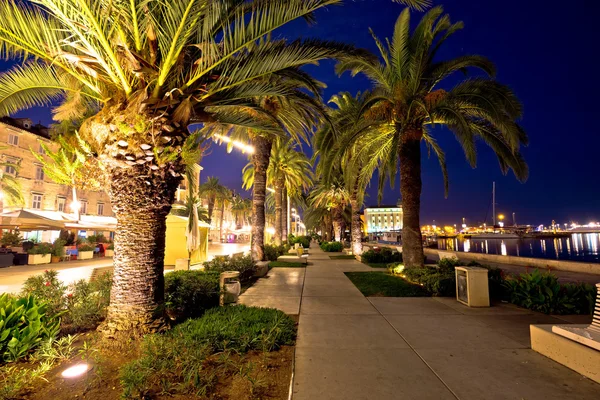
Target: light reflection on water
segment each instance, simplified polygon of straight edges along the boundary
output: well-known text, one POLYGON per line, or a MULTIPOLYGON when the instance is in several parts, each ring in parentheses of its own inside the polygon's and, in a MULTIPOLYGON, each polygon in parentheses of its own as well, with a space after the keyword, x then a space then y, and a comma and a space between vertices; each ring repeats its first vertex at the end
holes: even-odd
POLYGON ((442 250, 452 250, 457 251, 507 255, 527 257, 558 259, 592 262, 600 262, 599 248, 600 244, 600 235, 596 233, 576 233, 569 237, 538 239, 531 238, 519 239, 474 239, 460 238, 438 239, 438 248, 442 250))

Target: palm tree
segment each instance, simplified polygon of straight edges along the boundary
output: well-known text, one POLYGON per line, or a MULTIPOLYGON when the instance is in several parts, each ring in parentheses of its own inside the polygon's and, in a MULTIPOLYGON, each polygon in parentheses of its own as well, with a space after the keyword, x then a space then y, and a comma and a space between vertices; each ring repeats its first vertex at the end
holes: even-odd
POLYGON ((218 198, 219 198, 224 194, 227 188, 219 183, 219 178, 215 177, 207 177, 206 182, 200 185, 199 188, 198 193, 200 197, 206 199, 207 203, 208 215, 209 222, 212 222, 213 211, 218 198))
MULTIPOLYGON (((527 136, 517 122, 522 114, 522 107, 515 95, 508 87, 493 80, 495 66, 483 56, 467 55, 444 61, 437 60, 436 56, 446 40, 463 27, 462 22, 452 23, 441 7, 435 7, 426 13, 414 30, 410 32, 410 14, 407 8, 401 13, 396 23, 392 40, 384 44, 373 35, 380 52, 381 59, 375 62, 360 60, 338 63, 338 72, 349 70, 354 74, 363 73, 373 82, 375 87, 363 106, 364 115, 379 132, 375 140, 376 152, 367 167, 377 166, 380 170, 380 194, 386 177, 393 182, 399 163, 403 214, 403 257, 406 267, 423 266, 423 254, 419 220, 421 185, 421 144, 422 140, 436 154, 444 174, 446 193, 448 188, 444 154, 429 128, 438 125, 447 127, 459 141, 471 166, 476 166, 476 139, 482 139, 497 155, 501 169, 506 174, 510 168, 519 180, 524 181, 528 174, 528 168, 519 151, 521 144, 527 144, 527 136), (445 80, 456 72, 466 72, 470 68, 478 68, 489 76, 466 79, 447 91, 439 87, 445 80)), ((358 130, 342 141, 341 148, 361 137, 362 131, 358 130)))
POLYGON ((219 227, 219 235, 220 239, 223 239, 223 226, 225 209, 227 205, 231 202, 232 196, 232 191, 224 186, 224 190, 217 196, 217 201, 220 206, 219 227))
POLYGON ((246 199, 239 196, 233 196, 231 204, 231 210, 234 215, 236 225, 239 226, 249 225, 249 221, 248 216, 250 215, 252 207, 252 203, 250 199, 246 199))
POLYGON ((67 119, 75 119, 91 109, 100 110, 82 123, 80 137, 91 147, 93 156, 101 161, 109 183, 108 192, 118 221, 115 244, 115 271, 107 320, 103 327, 106 333, 130 329, 145 333, 163 326, 165 222, 185 167, 184 154, 196 147, 198 135, 189 133, 188 126, 194 123, 216 123, 279 132, 280 125, 266 116, 271 111, 255 98, 286 98, 297 89, 274 79, 275 75, 300 81, 307 80, 305 74, 293 72, 299 67, 324 59, 362 53, 350 46, 316 40, 264 41, 274 30, 298 18, 314 21, 314 11, 341 0, 224 0, 220 1, 186 0, 157 1, 131 0, 96 1, 84 0, 40 0, 33 2, 0 1, 0 47, 4 56, 19 59, 19 65, 0 75, 0 114, 5 115, 37 105, 49 105, 58 100, 67 119))
POLYGON ((330 212, 333 225, 334 237, 334 241, 341 241, 342 237, 342 227, 344 224, 344 218, 343 213, 349 201, 349 194, 342 179, 338 176, 337 178, 331 178, 328 182, 324 181, 319 182, 311 191, 310 198, 312 206, 320 208, 326 209, 330 212))
POLYGON ((364 202, 365 190, 372 177, 375 165, 371 164, 369 168, 365 168, 378 149, 373 145, 378 134, 376 127, 373 126, 361 116, 361 112, 369 93, 359 94, 355 97, 346 92, 333 96, 329 102, 335 104, 338 108, 330 109, 329 116, 330 124, 326 124, 314 137, 315 156, 318 156, 317 172, 321 174, 325 182, 329 181, 332 177, 336 179, 342 177, 348 195, 351 208, 351 237, 353 254, 362 254, 362 222, 360 216, 360 211, 364 202), (340 148, 341 139, 353 134, 358 131, 362 134, 352 143, 340 148))
MULTIPOLYGON (((310 161, 304 153, 298 151, 293 141, 281 138, 274 140, 271 150, 269 165, 266 174, 266 183, 274 188, 275 208, 275 234, 274 236, 275 244, 280 245, 283 241, 284 226, 287 226, 287 222, 284 216, 287 212, 287 206, 286 202, 288 194, 292 197, 299 195, 303 189, 307 189, 312 183, 312 179, 313 175, 310 161)), ((253 163, 249 163, 243 169, 244 188, 248 189, 255 184, 255 169, 253 163)))

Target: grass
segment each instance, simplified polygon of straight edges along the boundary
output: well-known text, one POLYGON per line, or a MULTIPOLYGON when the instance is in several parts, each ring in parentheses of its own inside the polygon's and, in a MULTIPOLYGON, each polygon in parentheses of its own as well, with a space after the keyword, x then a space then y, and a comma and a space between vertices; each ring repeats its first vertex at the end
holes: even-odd
POLYGON ((330 259, 355 259, 355 256, 353 255, 329 255, 330 259))
POLYGON ((345 272, 346 275, 361 292, 365 296, 390 297, 416 297, 429 296, 429 294, 424 288, 419 285, 411 283, 400 277, 383 272, 345 272))
POLYGON ((306 268, 306 263, 294 262, 273 261, 269 263, 269 269, 274 268, 306 268))

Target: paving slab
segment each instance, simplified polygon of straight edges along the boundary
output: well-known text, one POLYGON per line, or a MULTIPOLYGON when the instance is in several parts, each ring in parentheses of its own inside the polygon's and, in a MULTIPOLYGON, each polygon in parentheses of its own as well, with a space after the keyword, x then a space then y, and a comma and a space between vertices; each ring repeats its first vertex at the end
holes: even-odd
POLYGON ((446 314, 462 315, 458 311, 439 302, 429 297, 400 297, 396 298, 392 297, 369 297, 368 299, 379 312, 384 315, 442 315, 446 314))
POLYGON ((512 304, 499 302, 497 303, 492 303, 491 307, 469 307, 459 302, 453 297, 432 297, 432 299, 452 308, 465 315, 534 315, 533 311, 522 308, 512 304))
POLYGON ((298 315, 300 311, 301 296, 294 297, 278 296, 265 296, 261 295, 257 296, 253 296, 241 295, 238 301, 239 304, 243 304, 249 306, 278 309, 289 315, 298 315))
POLYGON ((538 400, 576 400, 596 400, 600 398, 600 386, 563 366, 529 349, 491 349, 484 352, 471 348, 465 342, 465 346, 459 349, 422 349, 418 351, 421 356, 460 399, 503 400, 538 400))
POLYGON ((538 314, 532 315, 487 315, 473 316, 474 319, 485 324, 499 333, 516 341, 529 348, 531 346, 530 333, 530 324, 565 324, 564 321, 549 315, 538 314))
POLYGON ((339 315, 349 314, 362 315, 367 314, 379 314, 377 311, 366 298, 359 296, 344 297, 326 296, 316 296, 314 297, 303 297, 302 301, 301 314, 320 314, 324 315, 341 314, 339 315))
POLYGON ((298 339, 296 344, 297 348, 303 347, 312 348, 332 348, 349 349, 354 348, 369 349, 410 348, 407 344, 381 315, 310 315, 302 314, 298 326, 298 339))
POLYGON ((340 283, 336 283, 332 282, 331 284, 305 284, 303 294, 304 297, 322 296, 327 296, 350 297, 354 296, 359 297, 364 297, 360 291, 352 284, 340 283))
POLYGON ((417 349, 431 348, 448 349, 454 349, 466 346, 479 349, 525 348, 526 346, 500 333, 471 316, 461 315, 430 315, 422 316, 400 315, 390 315, 385 317, 404 338, 410 345, 417 349))
POLYGON ((298 347, 296 351, 296 369, 293 390, 293 400, 367 400, 392 399, 447 400, 456 399, 450 392, 412 350, 392 348, 386 349, 317 349, 298 347))
POLYGON ((258 295, 271 296, 294 297, 300 297, 302 293, 302 285, 281 285, 263 284, 259 283, 256 283, 245 291, 243 295, 254 296, 258 295))
POLYGON ((553 317, 566 322, 568 323, 577 324, 591 324, 593 318, 592 314, 588 314, 590 315, 553 315, 553 317))

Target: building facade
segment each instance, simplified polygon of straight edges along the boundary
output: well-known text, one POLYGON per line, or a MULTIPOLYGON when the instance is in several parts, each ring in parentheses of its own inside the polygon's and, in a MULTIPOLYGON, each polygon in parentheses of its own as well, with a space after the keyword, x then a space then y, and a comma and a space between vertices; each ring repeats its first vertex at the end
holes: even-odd
POLYGON ((386 205, 370 207, 366 207, 364 211, 364 218, 366 233, 370 240, 378 240, 397 241, 402 229, 402 223, 403 213, 402 206, 399 202, 397 205, 386 205))

